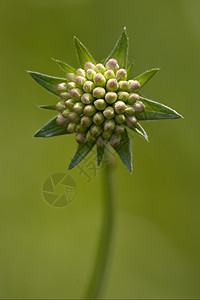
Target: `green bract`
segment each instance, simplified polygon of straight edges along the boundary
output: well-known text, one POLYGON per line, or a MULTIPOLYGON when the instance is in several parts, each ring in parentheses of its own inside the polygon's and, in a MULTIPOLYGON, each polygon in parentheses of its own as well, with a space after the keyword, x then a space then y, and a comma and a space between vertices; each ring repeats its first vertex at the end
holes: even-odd
POLYGON ((128 54, 128 39, 125 27, 115 47, 103 64, 96 62, 83 44, 74 36, 74 42, 77 53, 80 68, 76 70, 67 64, 58 60, 55 60, 65 73, 65 78, 59 78, 29 71, 30 75, 42 86, 60 98, 57 104, 45 105, 39 106, 45 109, 56 110, 58 114, 34 134, 35 137, 48 137, 72 133, 76 133, 76 140, 79 144, 78 148, 69 166, 70 169, 77 165, 92 149, 96 144, 97 150, 97 162, 98 167, 103 159, 104 149, 109 145, 115 149, 124 164, 130 172, 132 171, 131 150, 129 136, 127 130, 131 130, 149 140, 146 132, 138 121, 164 119, 173 119, 182 117, 176 111, 164 105, 142 97, 139 91, 156 73, 160 69, 156 68, 148 71, 134 78, 128 78, 133 65, 127 68, 128 54))

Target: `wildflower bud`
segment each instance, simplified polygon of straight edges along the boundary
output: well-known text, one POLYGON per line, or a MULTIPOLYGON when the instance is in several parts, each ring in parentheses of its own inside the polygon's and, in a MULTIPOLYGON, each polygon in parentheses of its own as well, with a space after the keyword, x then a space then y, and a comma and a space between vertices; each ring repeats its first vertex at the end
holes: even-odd
POLYGON ((125 128, 124 124, 120 124, 122 125, 116 125, 115 131, 117 135, 120 135, 124 133, 125 128))
POLYGON ((65 109, 62 113, 62 115, 64 118, 68 118, 69 115, 71 111, 69 109, 65 109))
POLYGON ((130 95, 128 100, 128 104, 132 105, 133 104, 138 100, 140 99, 138 98, 140 98, 138 94, 133 93, 131 94, 130 95))
POLYGON ((94 70, 90 69, 88 69, 86 73, 86 76, 88 80, 93 80, 93 78, 96 73, 94 70))
POLYGON ((90 128, 91 134, 95 137, 96 137, 100 135, 102 131, 102 127, 97 125, 92 125, 91 130, 90 128))
POLYGON ((117 94, 114 92, 108 92, 107 94, 106 92, 105 98, 106 102, 110 104, 113 104, 117 99, 117 94))
POLYGON ((71 97, 75 100, 80 100, 81 96, 82 96, 83 92, 81 89, 77 88, 76 89, 72 89, 70 92, 71 97))
POLYGON ((97 138, 96 144, 98 148, 104 148, 106 144, 106 141, 102 138, 104 137, 100 136, 97 138))
POLYGON ((117 115, 115 117, 115 121, 117 124, 121 124, 125 122, 126 120, 125 116, 122 114, 117 115))
POLYGON ((94 98, 91 93, 85 93, 81 96, 81 100, 84 104, 88 104, 93 103, 94 99, 94 98))
POLYGON ((79 115, 83 113, 84 108, 84 104, 82 102, 78 102, 76 103, 75 103, 73 107, 73 111, 79 115))
POLYGON ((128 89, 128 82, 126 81, 119 81, 119 90, 123 91, 127 91, 128 89))
POLYGON ((126 104, 122 101, 117 101, 116 103, 115 101, 114 108, 116 113, 119 114, 123 113, 126 107, 126 104))
POLYGON ((95 65, 90 62, 86 62, 84 66, 86 70, 89 69, 94 69, 95 67, 95 65))
POLYGON ((78 124, 80 120, 80 116, 75 113, 76 112, 71 112, 70 114, 69 112, 68 119, 69 121, 73 123, 78 124))
POLYGON ((75 132, 76 128, 76 124, 72 123, 69 123, 67 129, 68 132, 73 133, 75 132))
POLYGON ((128 105, 127 104, 125 111, 124 112, 126 116, 132 116, 133 115, 135 111, 133 107, 134 106, 128 105))
POLYGON ((121 139, 121 137, 114 134, 113 134, 110 140, 110 144, 112 147, 116 147, 119 146, 121 139))
POLYGON ((109 141, 112 135, 112 131, 103 131, 102 135, 105 140, 108 141, 109 141))
POLYGON ((75 102, 76 101, 72 99, 68 99, 70 100, 65 101, 65 106, 68 108, 72 108, 75 102))
POLYGON ((81 144, 85 143, 85 134, 83 133, 78 133, 76 136, 76 141, 81 144))
POLYGON ((126 123, 129 128, 133 128, 137 123, 137 119, 134 117, 127 117, 126 119, 126 123))
POLYGON ((80 124, 77 124, 76 127, 76 132, 79 133, 83 133, 87 131, 87 128, 80 124))
POLYGON ((88 127, 92 124, 92 118, 88 116, 82 116, 81 121, 81 125, 87 128, 88 127))
POLYGON ((59 114, 56 120, 57 125, 62 126, 63 126, 68 123, 68 120, 61 115, 63 114, 59 114))
POLYGON ((80 68, 78 69, 77 70, 77 74, 80 76, 85 77, 86 73, 84 69, 80 68))
POLYGON ((75 79, 75 82, 77 86, 82 87, 86 81, 86 78, 81 76, 77 76, 75 79))
POLYGON ((71 97, 70 93, 65 92, 60 94, 61 99, 70 99, 71 97))
POLYGON ((125 69, 119 69, 116 74, 116 78, 118 81, 122 80, 126 80, 127 78, 127 73, 125 69))
POLYGON ((137 102, 139 103, 135 103, 134 106, 133 106, 136 112, 140 112, 140 113, 145 111, 145 105, 141 102, 137 102))
POLYGON ((86 81, 83 86, 83 90, 87 93, 91 93, 95 87, 95 84, 91 81, 86 81))
POLYGON ((128 88, 130 92, 131 92, 140 88, 140 83, 138 81, 134 80, 130 80, 129 83, 129 87, 128 88))
POLYGON ((107 90, 109 91, 113 91, 114 92, 118 90, 118 83, 116 79, 109 79, 107 82, 107 90))
POLYGON ((67 73, 66 76, 67 80, 70 81, 74 81, 75 79, 75 74, 71 73, 67 73))
POLYGON ((84 109, 84 114, 87 116, 92 116, 96 111, 96 109, 94 105, 86 105, 84 109))
POLYGON ((103 64, 100 63, 98 64, 97 64, 95 68, 98 73, 103 73, 107 70, 106 69, 103 65, 103 64))
POLYGON ((76 86, 75 82, 69 82, 67 85, 67 89, 70 90, 76 88, 76 86))
POLYGON ((59 92, 64 91, 67 89, 67 84, 65 83, 61 83, 56 86, 56 90, 59 92))
POLYGON ((104 124, 104 131, 107 131, 112 132, 115 128, 115 124, 114 120, 106 120, 104 124))
POLYGON ((104 116, 108 119, 112 119, 115 115, 115 113, 113 107, 109 106, 107 107, 106 108, 103 112, 104 116))
POLYGON ((119 66, 117 60, 113 59, 110 59, 106 64, 107 71, 108 70, 115 70, 119 69, 119 66))
POLYGON ((88 143, 89 142, 95 141, 95 137, 91 134, 90 130, 89 130, 86 135, 86 139, 88 143))
POLYGON ((101 73, 96 73, 98 74, 94 75, 94 78, 93 78, 95 85, 100 87, 104 87, 106 83, 106 79, 105 78, 101 73))
POLYGON ((104 99, 99 99, 95 101, 94 100, 94 104, 96 108, 96 109, 100 110, 104 110, 105 109, 107 105, 104 99))
POLYGON ((65 109, 65 106, 63 101, 59 102, 56 104, 56 110, 61 111, 65 109))
POLYGON ((104 117, 102 113, 100 112, 98 112, 94 114, 93 118, 93 122, 97 125, 101 125, 104 121, 104 117))
POLYGON ((115 78, 115 75, 113 70, 106 70, 108 71, 104 72, 104 76, 106 79, 107 80, 114 78, 115 78))
POLYGON ((128 93, 124 91, 120 91, 119 93, 118 91, 118 99, 123 101, 126 102, 127 101, 129 97, 129 93, 128 93))
POLYGON ((94 89, 93 92, 93 96, 96 98, 103 98, 104 97, 106 92, 104 88, 100 87, 98 87, 94 89))

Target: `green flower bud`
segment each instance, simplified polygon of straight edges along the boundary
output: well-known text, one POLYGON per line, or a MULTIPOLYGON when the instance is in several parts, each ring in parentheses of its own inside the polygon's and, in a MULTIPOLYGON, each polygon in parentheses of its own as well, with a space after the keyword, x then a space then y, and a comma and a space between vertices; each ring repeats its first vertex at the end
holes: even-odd
POLYGON ((112 147, 116 147, 119 146, 121 139, 121 137, 117 135, 113 134, 110 140, 110 144, 112 147))
POLYGON ((91 81, 86 81, 83 86, 83 90, 87 93, 91 93, 95 87, 95 84, 91 81))
POLYGON ((87 131, 87 128, 80 124, 77 124, 76 127, 76 132, 79 133, 83 133, 87 131))
POLYGON ((102 131, 102 127, 97 125, 92 125, 91 130, 90 128, 91 134, 95 137, 96 137, 100 135, 102 131))
POLYGON ((81 98, 81 101, 85 104, 89 104, 94 102, 94 98, 91 93, 84 93, 81 98))
POLYGON ((77 88, 76 89, 72 89, 70 92, 70 94, 73 99, 78 101, 79 100, 80 100, 83 93, 83 91, 81 89, 77 88))
POLYGON ((96 98, 103 98, 104 97, 106 92, 104 88, 100 87, 98 87, 94 89, 93 92, 93 96, 96 98))
POLYGON ((95 65, 90 62, 86 62, 84 66, 86 70, 89 69, 94 69, 95 67, 95 65))
POLYGON ((110 104, 113 104, 117 99, 117 94, 114 92, 108 92, 107 94, 106 92, 105 98, 106 102, 110 104))
POLYGON ((116 125, 115 129, 115 133, 118 135, 120 135, 124 133, 125 128, 124 124, 120 124, 122 125, 116 125))
POLYGON ((128 100, 128 104, 132 105, 133 104, 138 100, 140 99, 138 98, 140 98, 138 94, 133 93, 131 94, 130 95, 128 100))
POLYGON ((75 79, 75 82, 77 86, 82 87, 86 81, 86 78, 81 76, 77 76, 75 79))
POLYGON ((109 141, 112 135, 112 131, 104 131, 102 134, 103 138, 107 141, 109 141))
POLYGON ((131 80, 127 83, 129 83, 129 87, 128 88, 130 92, 134 92, 132 91, 136 90, 140 88, 140 83, 138 81, 134 80, 131 80))
POLYGON ((57 117, 56 121, 57 125, 62 126, 66 125, 68 122, 68 120, 61 115, 63 114, 59 114, 57 117))
POLYGON ((71 97, 70 93, 66 92, 60 94, 61 99, 70 99, 71 97))
POLYGON ((84 133, 78 133, 76 136, 76 141, 81 144, 85 143, 85 140, 86 138, 84 133))
POLYGON ((119 90, 123 91, 127 91, 128 89, 128 82, 126 81, 119 81, 119 90))
POLYGON ((84 114, 87 116, 92 116, 96 111, 96 109, 94 105, 86 105, 84 109, 84 114))
POLYGON ((115 78, 115 75, 113 70, 106 70, 108 71, 104 72, 104 76, 106 79, 107 80, 114 78, 115 78))
POLYGON ((104 131, 107 131, 112 132, 115 128, 115 121, 113 120, 106 120, 104 123, 104 131))
POLYGON ((134 117, 127 117, 126 119, 126 123, 129 128, 133 128, 137 123, 137 119, 134 117))
POLYGON ((95 71, 99 73, 103 73, 107 70, 106 69, 103 65, 103 64, 100 63, 98 64, 97 64, 95 68, 97 70, 95 71))
POLYGON ((97 138, 96 144, 98 148, 104 148, 106 144, 106 141, 102 138, 104 137, 100 136, 97 138))
POLYGON ((127 73, 125 69, 119 69, 116 74, 116 78, 118 81, 122 80, 126 80, 127 78, 127 73))
POLYGON ((67 80, 70 81, 74 81, 75 79, 75 74, 71 73, 67 73, 66 76, 67 80))
POLYGON ((115 111, 117 114, 121 114, 125 111, 126 105, 123 101, 118 101, 114 103, 114 107, 115 111))
POLYGON ((117 124, 121 124, 125 122, 126 120, 125 116, 122 114, 117 115, 115 117, 115 121, 117 124))
POLYGON ((104 99, 99 99, 95 101, 94 100, 94 104, 96 108, 96 109, 100 110, 104 110, 105 109, 107 105, 104 99))
POLYGON ((90 130, 89 130, 86 135, 86 139, 88 143, 89 142, 95 141, 95 137, 91 134, 90 130))
POLYGON ((65 83, 61 83, 56 86, 56 90, 59 92, 64 91, 67 89, 67 84, 65 83))
POLYGON ((135 111, 133 107, 134 106, 128 105, 127 104, 125 111, 124 112, 126 116, 132 116, 133 115, 135 111))
POLYGON ((117 80, 115 79, 110 79, 107 81, 107 85, 106 86, 108 91, 113 91, 114 92, 118 90, 118 85, 119 87, 117 80))
POLYGON ((106 117, 104 118, 111 119, 115 116, 115 113, 113 107, 109 106, 107 107, 106 108, 103 112, 103 115, 106 117))
POLYGON ((56 104, 56 110, 61 111, 65 109, 65 106, 63 101, 59 102, 56 104))
POLYGON ((84 69, 80 68, 78 69, 77 70, 77 74, 80 76, 85 77, 86 75, 86 73, 84 69))
POLYGON ((104 121, 104 117, 102 113, 100 112, 98 112, 94 114, 93 118, 93 122, 97 125, 101 125, 104 121))
POLYGON ((136 112, 140 112, 140 113, 145 111, 145 106, 141 101, 139 102, 134 104, 134 106, 133 106, 136 112))
POLYGON ((82 116, 81 121, 81 125, 87 128, 88 126, 89 128, 92 123, 93 122, 91 117, 87 116, 82 116))
POLYGON ((96 73, 94 70, 90 69, 88 69, 86 73, 86 76, 88 80, 93 80, 93 78, 96 73))
POLYGON ((118 99, 123 101, 126 102, 127 101, 129 97, 129 93, 128 93, 124 91, 120 91, 119 93, 118 91, 118 99))
POLYGON ((76 128, 76 124, 72 123, 69 123, 67 129, 68 132, 73 133, 75 132, 76 128))
POLYGON ((68 99, 70 100, 65 101, 65 106, 68 108, 72 108, 75 102, 76 101, 72 99, 68 99))
POLYGON ((69 112, 68 119, 69 121, 73 123, 78 124, 80 120, 80 116, 75 113, 76 112, 71 112, 70 114, 69 112))
POLYGON ((110 59, 106 64, 107 71, 108 70, 114 70, 114 71, 120 68, 119 67, 117 60, 113 59, 110 59))
POLYGON ((71 111, 72 110, 66 109, 62 112, 62 116, 65 118, 68 118, 69 115, 71 111))
POLYGON ((76 88, 76 86, 75 82, 69 82, 67 85, 67 89, 70 90, 76 88))
POLYGON ((81 102, 76 102, 73 107, 73 111, 79 115, 83 113, 84 108, 84 104, 81 102))
POLYGON ((96 73, 98 74, 94 75, 94 78, 93 78, 95 85, 100 87, 104 87, 106 83, 106 79, 105 78, 101 73, 96 73))

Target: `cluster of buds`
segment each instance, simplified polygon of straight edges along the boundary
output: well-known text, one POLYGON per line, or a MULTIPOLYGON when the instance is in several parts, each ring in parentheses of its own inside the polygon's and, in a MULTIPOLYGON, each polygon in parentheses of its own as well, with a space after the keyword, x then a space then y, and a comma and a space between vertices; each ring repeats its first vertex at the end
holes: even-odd
POLYGON ((60 95, 61 101, 56 105, 56 109, 60 112, 56 121, 59 126, 66 126, 68 133, 76 133, 76 141, 79 143, 92 142, 96 141, 97 147, 104 147, 108 141, 114 148, 120 144, 121 136, 125 130, 125 126, 132 128, 138 123, 134 113, 141 113, 145 111, 145 106, 141 101, 137 92, 140 87, 140 83, 135 80, 127 80, 127 73, 125 69, 119 69, 118 63, 115 59, 111 59, 104 65, 99 63, 95 65, 90 62, 85 62, 85 69, 77 68, 77 74, 69 73, 66 76, 68 83, 61 83, 57 85, 57 90, 60 95))

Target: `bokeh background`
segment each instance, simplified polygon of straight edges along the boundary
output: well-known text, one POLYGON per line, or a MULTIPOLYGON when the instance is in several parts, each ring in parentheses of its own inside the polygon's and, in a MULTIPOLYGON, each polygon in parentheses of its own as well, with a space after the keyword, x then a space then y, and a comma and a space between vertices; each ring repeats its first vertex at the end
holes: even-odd
POLYGON ((200 234, 199 164, 200 160, 199 117, 200 102, 199 98, 200 64, 200 0, 194 0, 125 0, 121 1, 105 0, 98 1, 86 0, 0 0, 0 56, 1 140, 0 239, 0 298, 6 299, 11 298, 81 299, 85 287, 88 281, 95 256, 101 221, 101 180, 100 171, 87 170, 90 180, 76 168, 68 173, 67 166, 76 148, 74 136, 64 136, 47 139, 32 139, 33 133, 53 116, 54 112, 41 110, 34 104, 44 104, 55 103, 56 98, 36 84, 26 72, 27 69, 61 77, 62 72, 51 58, 56 58, 78 67, 72 40, 75 34, 89 49, 96 59, 100 60, 108 55, 123 29, 126 25, 130 40, 129 59, 135 62, 134 71, 135 76, 153 67, 162 67, 159 72, 143 90, 143 95, 172 107, 184 115, 185 119, 142 123, 149 134, 150 143, 137 136, 132 140, 134 171, 131 176, 117 157, 116 163, 115 178, 116 214, 117 222, 111 271, 105 299, 177 298, 200 299, 200 234), (67 172, 77 183, 77 195, 72 204, 64 208, 57 209, 47 204, 42 198, 41 187, 46 177, 55 172, 67 172))

